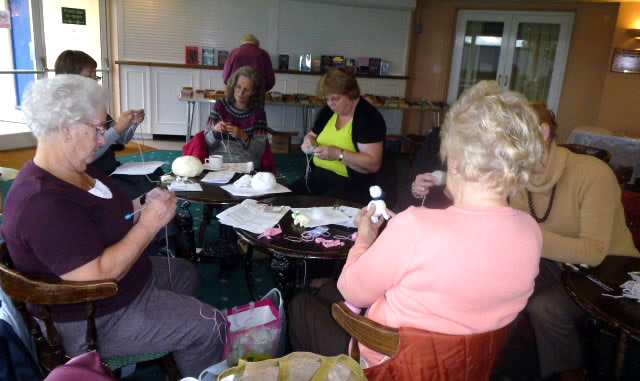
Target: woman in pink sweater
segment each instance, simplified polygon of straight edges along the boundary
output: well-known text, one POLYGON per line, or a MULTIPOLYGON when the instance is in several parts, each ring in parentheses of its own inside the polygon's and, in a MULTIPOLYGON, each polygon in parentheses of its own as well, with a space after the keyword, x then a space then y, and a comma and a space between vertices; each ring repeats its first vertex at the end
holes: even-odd
MULTIPOLYGON (((366 308, 369 319, 391 327, 409 327, 453 335, 466 335, 496 330, 512 322, 523 308, 532 292, 539 265, 542 237, 536 222, 527 214, 509 207, 508 197, 527 182, 532 170, 542 157, 543 141, 536 114, 520 94, 506 91, 495 82, 481 82, 466 92, 448 113, 442 129, 441 157, 448 162, 447 189, 454 201, 453 206, 443 210, 435 210, 412 207, 391 219, 383 233, 378 237, 379 224, 372 224, 370 218, 372 211, 362 212, 358 225, 358 237, 337 283, 338 289, 346 301, 355 307, 366 308)), ((361 357, 369 367, 380 363, 384 356, 361 345, 361 357)), ((314 351, 318 348, 299 348, 314 351)))

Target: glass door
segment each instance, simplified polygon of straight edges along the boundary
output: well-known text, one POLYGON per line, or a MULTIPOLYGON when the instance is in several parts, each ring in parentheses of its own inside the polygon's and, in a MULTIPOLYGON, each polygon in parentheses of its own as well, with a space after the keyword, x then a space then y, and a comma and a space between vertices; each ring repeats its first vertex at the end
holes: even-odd
POLYGON ((102 71, 103 85, 110 86, 108 61, 109 44, 106 17, 106 0, 0 0, 0 16, 7 19, 7 23, 0 23, 0 135, 27 131, 19 107, 23 96, 29 85, 34 81, 54 75, 53 70, 56 58, 63 51, 68 49, 83 50, 94 58, 98 63, 98 69, 102 71))
POLYGON ((506 67, 506 74, 504 85, 510 89, 524 94, 530 101, 545 103, 550 109, 557 111, 565 69, 568 51, 571 26, 573 17, 569 13, 560 15, 523 15, 514 17, 514 31, 515 38, 511 40, 509 48, 514 53, 509 55, 506 67))
POLYGON ((570 13, 501 11, 459 11, 448 95, 448 103, 454 103, 463 91, 482 80, 496 80, 504 87, 523 93, 530 101, 543 102, 552 110, 557 112, 569 47, 574 15, 570 13))
POLYGON ((469 12, 459 15, 456 32, 456 36, 449 93, 449 103, 453 103, 465 90, 482 80, 501 80, 502 74, 506 59, 507 40, 510 33, 510 17, 499 15, 493 16, 469 12))

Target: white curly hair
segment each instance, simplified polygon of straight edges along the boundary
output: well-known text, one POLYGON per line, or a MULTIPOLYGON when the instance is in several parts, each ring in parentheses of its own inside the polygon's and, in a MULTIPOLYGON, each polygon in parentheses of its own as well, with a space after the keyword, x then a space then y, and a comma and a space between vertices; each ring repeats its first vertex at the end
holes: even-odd
POLYGON ((58 127, 63 124, 71 124, 92 117, 102 109, 106 110, 109 102, 109 92, 94 80, 80 75, 62 74, 54 77, 37 81, 33 83, 24 96, 21 108, 24 113, 28 127, 36 137, 51 136, 59 131, 58 127))
POLYGON ((501 194, 510 195, 528 182, 534 167, 542 160, 544 145, 543 136, 539 126, 539 118, 524 96, 519 93, 506 90, 495 81, 482 81, 466 91, 447 113, 441 132, 442 141, 440 154, 443 161, 449 157, 458 163, 456 169, 465 180, 483 183, 501 194))

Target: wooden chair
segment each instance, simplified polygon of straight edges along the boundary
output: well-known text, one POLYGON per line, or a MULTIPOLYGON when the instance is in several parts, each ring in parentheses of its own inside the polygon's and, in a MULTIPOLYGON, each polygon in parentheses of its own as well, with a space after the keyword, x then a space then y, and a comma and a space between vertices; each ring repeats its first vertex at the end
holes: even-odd
POLYGON ((344 302, 332 304, 332 314, 337 323, 353 337, 351 355, 357 362, 359 358, 358 341, 367 347, 391 358, 380 364, 364 369, 365 376, 371 381, 413 379, 440 381, 449 380, 490 380, 496 360, 507 338, 509 325, 495 331, 479 334, 464 336, 447 335, 411 328, 393 328, 382 325, 353 312, 344 302))
MULTIPOLYGON (((47 280, 34 277, 26 276, 12 269, 12 263, 6 243, 0 243, 0 285, 5 292, 12 300, 15 306, 20 312, 25 323, 35 342, 39 361, 42 368, 48 373, 56 367, 67 362, 70 358, 64 351, 59 335, 50 316, 50 306, 77 303, 87 303, 87 321, 86 340, 89 352, 98 348, 97 330, 95 324, 95 313, 94 302, 114 296, 118 291, 118 283, 114 280, 92 281, 80 282, 47 280), (39 325, 27 309, 25 303, 38 304, 47 332, 46 339, 42 332, 39 325)), ((162 358, 163 367, 171 380, 180 380, 181 376, 170 353, 164 352, 159 352, 128 356, 118 356, 102 360, 110 369, 115 370, 140 362, 162 358)))
POLYGON ((596 157, 602 160, 606 163, 610 162, 611 157, 611 153, 608 151, 603 149, 585 145, 579 144, 560 144, 559 146, 565 147, 570 150, 574 153, 580 154, 584 154, 596 157))

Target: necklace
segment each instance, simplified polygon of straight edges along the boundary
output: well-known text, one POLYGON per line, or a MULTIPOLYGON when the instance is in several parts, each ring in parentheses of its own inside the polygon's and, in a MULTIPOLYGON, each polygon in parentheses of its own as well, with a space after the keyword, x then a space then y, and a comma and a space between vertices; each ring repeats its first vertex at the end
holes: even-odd
POLYGON ((557 183, 553 187, 548 205, 544 215, 542 218, 538 218, 535 211, 532 200, 532 196, 531 191, 527 190, 528 203, 530 214, 538 223, 544 223, 548 218, 553 204, 557 183))

